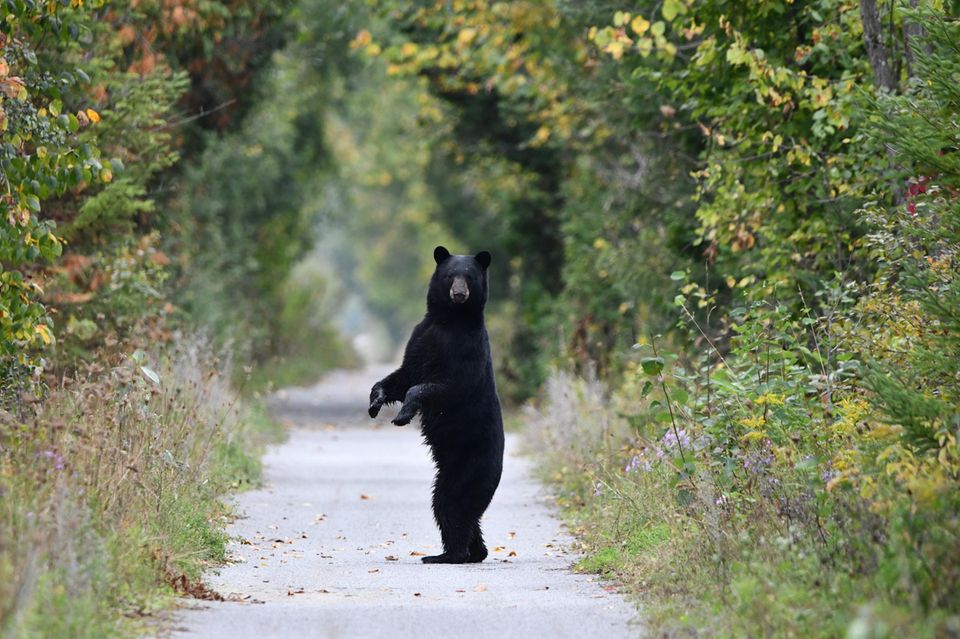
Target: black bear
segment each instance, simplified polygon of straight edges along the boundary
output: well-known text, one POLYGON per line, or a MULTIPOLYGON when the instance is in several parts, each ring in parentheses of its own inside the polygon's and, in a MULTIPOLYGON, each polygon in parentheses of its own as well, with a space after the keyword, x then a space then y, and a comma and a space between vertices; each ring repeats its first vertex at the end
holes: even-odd
POLYGON ((426 316, 414 329, 406 347, 401 367, 375 384, 371 389, 369 415, 374 418, 384 404, 402 401, 402 407, 392 422, 399 426, 407 424, 420 412, 422 433, 431 451, 437 469, 433 490, 433 514, 442 534, 443 554, 421 558, 424 563, 473 563, 483 561, 487 555, 480 527, 480 519, 490 502, 501 478, 504 442, 501 410, 495 384, 488 336, 484 321, 484 311, 488 290, 487 270, 492 256, 485 251, 473 256, 451 255, 446 248, 439 246, 433 251, 437 267, 429 283, 426 316))

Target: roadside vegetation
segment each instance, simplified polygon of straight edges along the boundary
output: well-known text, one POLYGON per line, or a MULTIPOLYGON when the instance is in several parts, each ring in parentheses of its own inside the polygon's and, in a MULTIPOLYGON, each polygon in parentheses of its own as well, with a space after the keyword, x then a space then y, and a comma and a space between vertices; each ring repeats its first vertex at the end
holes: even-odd
MULTIPOLYGON (((321 274, 302 265, 312 243, 314 222, 305 205, 322 164, 310 160, 307 174, 280 157, 272 164, 252 161, 251 146, 286 134, 281 116, 268 123, 257 98, 276 87, 269 69, 272 53, 297 34, 286 18, 290 2, 9 2, 0 11, 0 561, 0 637, 123 637, 143 634, 176 594, 215 599, 199 578, 203 568, 224 559, 228 511, 222 496, 258 482, 262 448, 283 433, 267 416, 260 392, 277 383, 307 383, 329 367, 352 363, 354 355, 330 323, 338 290, 321 274), (259 140, 250 133, 252 118, 258 122, 259 140)), ((314 156, 323 156, 322 137, 315 137, 314 156)))

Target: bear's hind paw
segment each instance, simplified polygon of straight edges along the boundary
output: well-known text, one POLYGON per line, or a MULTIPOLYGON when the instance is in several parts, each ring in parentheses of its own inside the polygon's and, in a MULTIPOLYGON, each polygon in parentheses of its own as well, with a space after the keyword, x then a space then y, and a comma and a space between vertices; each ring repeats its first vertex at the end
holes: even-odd
POLYGON ((422 557, 421 561, 426 564, 456 564, 469 563, 470 559, 469 554, 465 553, 459 554, 445 553, 438 555, 422 557))

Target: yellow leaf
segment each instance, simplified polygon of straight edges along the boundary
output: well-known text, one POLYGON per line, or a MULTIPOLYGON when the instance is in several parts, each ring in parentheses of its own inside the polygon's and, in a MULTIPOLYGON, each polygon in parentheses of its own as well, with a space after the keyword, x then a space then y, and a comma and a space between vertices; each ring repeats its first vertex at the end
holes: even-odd
POLYGON ((100 115, 94 110, 88 107, 85 112, 89 119, 93 123, 98 123, 101 119, 100 115))
POLYGON ((606 46, 605 51, 610 54, 616 61, 622 58, 624 50, 624 43, 621 41, 614 41, 606 46))
POLYGON ((462 49, 470 45, 476 37, 477 31, 472 28, 465 28, 459 32, 457 39, 457 47, 462 49))
POLYGON ((47 345, 51 344, 52 340, 52 336, 49 330, 46 325, 42 324, 37 324, 34 328, 35 332, 39 335, 43 342, 47 345))
POLYGON ((350 44, 350 49, 357 49, 362 48, 366 46, 372 42, 372 37, 369 31, 364 29, 365 30, 361 30, 350 44))
POLYGON ((528 146, 535 147, 539 147, 546 143, 550 137, 551 134, 550 129, 545 126, 541 126, 530 141, 528 146))
POLYGON ((631 21, 630 25, 632 30, 638 35, 643 35, 650 27, 650 22, 642 16, 638 15, 631 21))

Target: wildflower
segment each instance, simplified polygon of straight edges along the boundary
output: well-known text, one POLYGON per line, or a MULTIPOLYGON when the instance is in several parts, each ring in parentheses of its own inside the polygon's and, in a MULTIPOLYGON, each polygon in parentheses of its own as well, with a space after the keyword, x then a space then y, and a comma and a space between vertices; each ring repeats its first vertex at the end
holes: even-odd
POLYGON ((625 467, 624 470, 625 474, 629 474, 638 469, 644 472, 648 472, 652 469, 652 465, 650 461, 641 457, 640 455, 634 455, 625 467))
POLYGON ((598 498, 601 494, 602 483, 600 482, 596 482, 595 487, 594 496, 598 498))
POLYGON ((43 450, 37 455, 46 459, 51 460, 54 466, 55 470, 61 470, 65 467, 64 459, 61 455, 52 450, 43 450))
POLYGON ((821 473, 821 478, 824 484, 828 484, 839 475, 838 471, 837 471, 830 466, 821 473))
POLYGON ((690 448, 691 442, 690 435, 682 428, 677 430, 671 429, 667 431, 661 439, 661 443, 668 449, 677 447, 682 448, 690 448))
POLYGON ((751 451, 745 455, 742 463, 745 470, 754 475, 758 474, 762 472, 774 462, 774 455, 769 447, 769 443, 765 442, 762 448, 758 451, 751 451))

